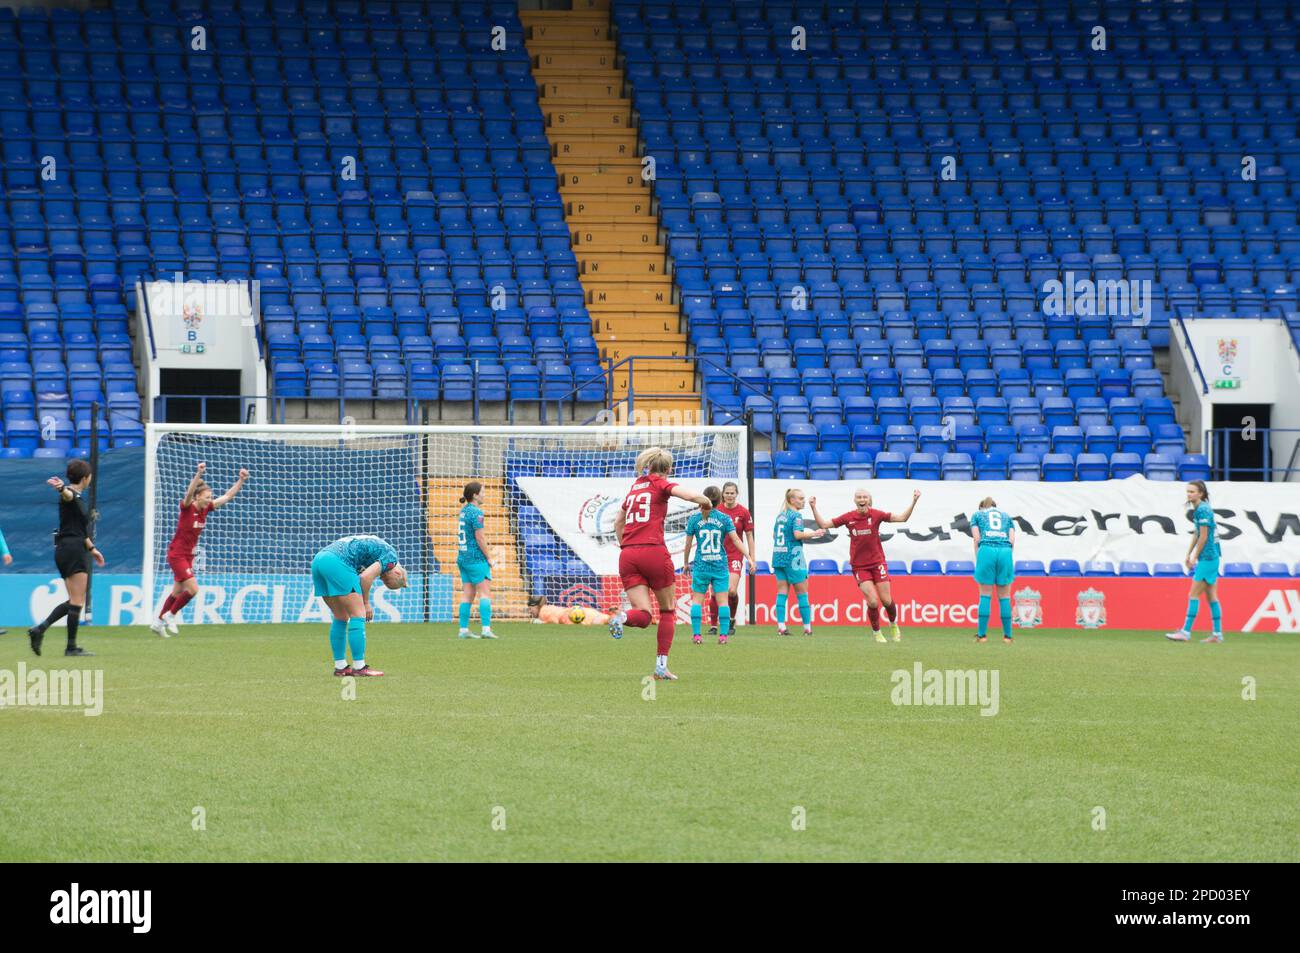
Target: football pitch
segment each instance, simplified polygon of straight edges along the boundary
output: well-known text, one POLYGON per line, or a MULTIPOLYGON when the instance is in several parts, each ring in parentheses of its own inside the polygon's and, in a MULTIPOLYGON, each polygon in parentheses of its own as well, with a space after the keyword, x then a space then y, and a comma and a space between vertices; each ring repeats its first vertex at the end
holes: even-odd
POLYGON ((1293 807, 1300 782, 1295 740, 1300 713, 1300 635, 1229 635, 1226 645, 1170 644, 1157 633, 1027 631, 1008 647, 995 635, 984 645, 957 631, 909 630, 901 644, 875 644, 847 627, 780 639, 766 629, 744 630, 728 646, 694 645, 681 625, 670 663, 680 682, 652 683, 653 633, 631 631, 619 642, 597 628, 501 624, 499 641, 458 641, 451 626, 372 625, 367 660, 388 673, 383 679, 345 681, 331 676, 325 626, 189 627, 167 642, 139 629, 85 628, 82 641, 97 657, 64 660, 60 630, 50 632, 43 659, 33 658, 21 633, 0 636, 0 670, 85 668, 103 672, 103 714, 36 705, 0 709, 7 758, 0 774, 0 861, 514 860, 777 861, 1297 861, 1293 807), (911 700, 950 703, 898 705, 904 688, 918 688, 911 700))

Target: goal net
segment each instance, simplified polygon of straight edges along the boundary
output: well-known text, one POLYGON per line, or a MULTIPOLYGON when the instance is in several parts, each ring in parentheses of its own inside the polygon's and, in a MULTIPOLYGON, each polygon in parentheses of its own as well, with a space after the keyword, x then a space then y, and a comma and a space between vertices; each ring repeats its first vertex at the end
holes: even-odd
MULTIPOLYGON (((184 425, 152 424, 148 430, 144 586, 155 612, 174 583, 166 556, 186 487, 200 461, 206 464, 206 479, 218 497, 234 483, 241 467, 251 472, 247 484, 230 504, 209 516, 193 561, 201 592, 182 613, 187 623, 326 621, 326 609, 312 594, 309 562, 320 548, 347 534, 374 534, 392 543, 410 576, 410 587, 393 593, 377 586, 373 594, 377 621, 451 622, 461 589, 456 567, 457 519, 465 483, 482 482, 486 535, 494 565, 492 585, 494 616, 525 620, 529 596, 542 595, 551 603, 608 609, 622 604, 612 523, 634 472, 635 455, 648 446, 661 446, 674 453, 674 477, 695 488, 735 481, 748 505, 749 448, 743 427, 480 427, 184 425)), ((695 508, 674 499, 666 525, 666 540, 679 566, 686 520, 695 508)))

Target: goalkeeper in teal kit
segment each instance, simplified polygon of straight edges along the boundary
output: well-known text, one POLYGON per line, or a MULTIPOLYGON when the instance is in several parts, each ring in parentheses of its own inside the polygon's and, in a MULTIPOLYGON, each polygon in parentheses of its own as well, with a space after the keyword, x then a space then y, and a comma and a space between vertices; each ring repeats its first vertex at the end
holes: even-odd
POLYGON ((314 594, 324 600, 333 617, 330 634, 336 676, 376 677, 385 674, 365 662, 366 622, 375 616, 368 594, 377 578, 387 587, 394 590, 406 587, 407 577, 394 548, 383 539, 372 535, 355 535, 341 538, 316 553, 311 564, 314 594), (347 656, 350 649, 353 664, 348 665, 347 656))
POLYGON ((975 579, 979 587, 978 630, 977 641, 985 643, 991 614, 991 600, 995 590, 999 600, 999 608, 1005 643, 1010 644, 1013 640, 1010 595, 1010 588, 1014 578, 1014 564, 1012 554, 1015 538, 1015 528, 1012 518, 1003 510, 999 509, 992 497, 985 497, 970 520, 976 553, 975 579))

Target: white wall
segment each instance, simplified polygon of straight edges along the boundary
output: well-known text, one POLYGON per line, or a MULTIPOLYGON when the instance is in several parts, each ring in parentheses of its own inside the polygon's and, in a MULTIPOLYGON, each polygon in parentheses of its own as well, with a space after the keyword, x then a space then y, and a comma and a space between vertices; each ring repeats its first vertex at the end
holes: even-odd
MULTIPOLYGON (((1212 425, 1214 407, 1237 404, 1271 404, 1271 427, 1300 431, 1300 361, 1286 324, 1278 319, 1199 319, 1186 320, 1189 336, 1209 388, 1209 394, 1201 393, 1201 382, 1178 324, 1172 321, 1170 384, 1182 403, 1184 422, 1190 429, 1189 447, 1200 450, 1205 428, 1212 425), (1223 382, 1237 382, 1233 388, 1220 386, 1223 382)), ((1273 467, 1285 466, 1299 433, 1273 435, 1271 447, 1273 467)), ((1294 473, 1291 480, 1300 481, 1300 473, 1294 473)))
MULTIPOLYGON (((138 342, 148 417, 152 420, 153 400, 159 394, 162 369, 240 370, 240 395, 265 397, 268 385, 265 361, 260 355, 258 341, 258 317, 260 310, 256 285, 246 281, 214 282, 153 281, 137 286, 140 331, 138 342)), ((266 423, 266 401, 258 400, 252 423, 266 423)))

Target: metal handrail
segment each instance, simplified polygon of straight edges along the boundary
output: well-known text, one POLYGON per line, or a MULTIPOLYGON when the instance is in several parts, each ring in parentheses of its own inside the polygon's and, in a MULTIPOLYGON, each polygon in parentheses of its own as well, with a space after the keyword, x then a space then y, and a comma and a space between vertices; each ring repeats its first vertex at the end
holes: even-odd
MULTIPOLYGON (((606 358, 606 368, 599 377, 592 377, 580 383, 576 382, 574 389, 559 398, 553 398, 558 404, 575 397, 583 387, 603 378, 606 384, 606 411, 613 412, 619 405, 627 404, 629 416, 635 411, 636 390, 633 386, 636 362, 661 361, 690 362, 698 368, 705 366, 720 371, 728 378, 756 396, 767 398, 768 394, 731 372, 729 368, 706 357, 697 354, 684 356, 664 355, 633 355, 616 361, 606 358), (629 375, 627 397, 614 399, 614 372, 625 366, 629 375)), ((677 393, 641 393, 641 398, 678 397, 677 393)), ((775 434, 758 430, 771 441, 775 434)), ((594 421, 598 417, 592 417, 588 422, 594 421)))
POLYGON ((1208 383, 1190 338, 1190 334, 1182 314, 1183 305, 1177 305, 1175 309, 1175 317, 1182 331, 1187 348, 1192 357, 1195 370, 1200 379, 1203 395, 1209 395, 1208 383))
POLYGON ((1204 434, 1206 447, 1214 451, 1211 458, 1216 472, 1234 475, 1246 474, 1267 481, 1273 481, 1276 474, 1281 474, 1279 482, 1289 482, 1292 474, 1298 469, 1297 462, 1300 457, 1300 435, 1296 438, 1286 467, 1272 465, 1273 458, 1271 437, 1275 434, 1300 434, 1300 428, 1259 428, 1255 431, 1256 439, 1263 441, 1264 465, 1259 467, 1234 467, 1231 463, 1231 437, 1241 428, 1232 427, 1206 428, 1204 434))

